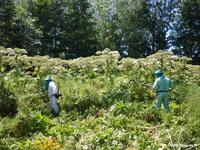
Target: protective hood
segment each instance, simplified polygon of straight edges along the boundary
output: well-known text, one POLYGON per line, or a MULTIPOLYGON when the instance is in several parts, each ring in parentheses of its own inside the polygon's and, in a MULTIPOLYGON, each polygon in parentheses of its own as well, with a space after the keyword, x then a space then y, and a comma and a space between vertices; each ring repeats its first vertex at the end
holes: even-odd
POLYGON ((156 77, 157 78, 163 76, 163 72, 160 70, 156 70, 158 71, 154 71, 156 72, 154 73, 156 77))

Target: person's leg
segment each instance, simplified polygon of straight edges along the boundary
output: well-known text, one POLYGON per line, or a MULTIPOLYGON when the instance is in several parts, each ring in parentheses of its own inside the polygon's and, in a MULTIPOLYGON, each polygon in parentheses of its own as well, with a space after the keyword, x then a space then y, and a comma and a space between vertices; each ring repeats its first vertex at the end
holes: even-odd
POLYGON ((51 109, 57 114, 59 112, 59 108, 57 104, 57 98, 56 100, 55 96, 51 96, 51 109))
POLYGON ((162 97, 161 93, 158 93, 157 98, 156 107, 159 111, 161 108, 162 101, 162 97))
POLYGON ((163 97, 164 95, 164 98, 163 103, 164 107, 167 112, 171 112, 169 105, 169 98, 168 93, 164 93, 163 97))

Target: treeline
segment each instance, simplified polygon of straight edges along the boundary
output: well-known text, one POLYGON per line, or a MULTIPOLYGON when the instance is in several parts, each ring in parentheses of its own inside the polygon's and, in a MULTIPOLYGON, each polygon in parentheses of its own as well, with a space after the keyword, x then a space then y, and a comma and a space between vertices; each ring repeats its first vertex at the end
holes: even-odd
POLYGON ((6 47, 17 47, 27 49, 29 55, 49 55, 52 57, 61 57, 66 59, 92 55, 97 51, 107 47, 113 50, 118 50, 123 55, 137 58, 149 55, 160 49, 170 49, 180 56, 184 55, 192 58, 194 64, 200 64, 200 0, 150 0, 108 0, 104 1, 98 0, 0 0, 0 45, 6 47))

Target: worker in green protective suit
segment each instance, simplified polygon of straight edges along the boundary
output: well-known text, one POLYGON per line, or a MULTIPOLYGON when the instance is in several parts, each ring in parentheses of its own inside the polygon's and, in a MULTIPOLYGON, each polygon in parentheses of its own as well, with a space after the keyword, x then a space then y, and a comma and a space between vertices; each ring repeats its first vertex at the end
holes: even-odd
POLYGON ((171 112, 169 105, 169 98, 168 91, 171 90, 173 82, 169 78, 165 77, 162 71, 161 70, 157 70, 155 73, 156 79, 153 85, 153 89, 157 92, 157 98, 156 107, 159 111, 160 109, 162 104, 163 104, 165 109, 167 112, 171 112))

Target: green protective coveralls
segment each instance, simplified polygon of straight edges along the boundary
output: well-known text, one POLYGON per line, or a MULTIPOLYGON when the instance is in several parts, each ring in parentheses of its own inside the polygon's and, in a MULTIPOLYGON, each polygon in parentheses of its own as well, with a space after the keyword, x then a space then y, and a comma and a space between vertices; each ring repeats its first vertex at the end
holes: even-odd
POLYGON ((168 92, 170 88, 171 90, 173 82, 168 78, 164 76, 160 76, 162 77, 158 77, 155 81, 153 87, 154 91, 155 89, 157 93, 157 97, 156 108, 160 110, 162 104, 163 104, 165 109, 167 112, 171 112, 169 105, 169 97, 168 92))

